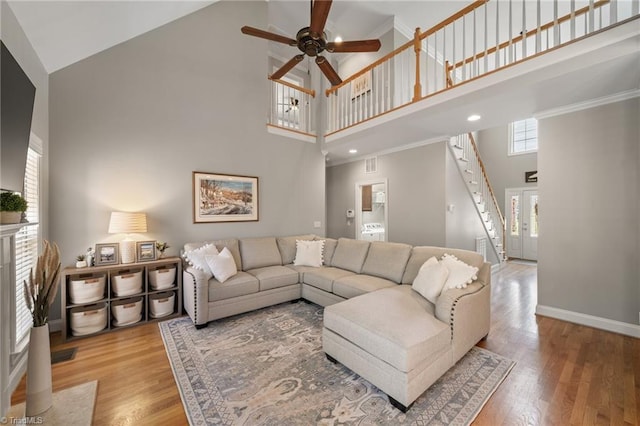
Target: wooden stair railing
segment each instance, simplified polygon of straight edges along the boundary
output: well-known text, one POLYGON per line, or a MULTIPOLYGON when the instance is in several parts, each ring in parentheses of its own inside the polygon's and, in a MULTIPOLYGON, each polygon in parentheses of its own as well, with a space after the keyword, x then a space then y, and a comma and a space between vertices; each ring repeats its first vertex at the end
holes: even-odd
POLYGON ((452 138, 453 144, 448 144, 455 157, 466 186, 475 204, 497 258, 501 263, 506 257, 506 223, 498 203, 476 143, 472 132, 452 138))

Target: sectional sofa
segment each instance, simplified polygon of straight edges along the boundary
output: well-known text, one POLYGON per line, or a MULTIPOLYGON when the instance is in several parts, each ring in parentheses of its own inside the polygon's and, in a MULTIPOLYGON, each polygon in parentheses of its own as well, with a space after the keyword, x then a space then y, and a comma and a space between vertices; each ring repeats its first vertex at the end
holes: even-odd
POLYGON ((417 397, 423 392, 489 332, 490 306, 490 264, 485 262, 480 254, 471 251, 433 247, 413 247, 403 243, 372 242, 343 238, 337 239, 324 238, 323 266, 295 266, 296 240, 309 241, 321 239, 313 235, 296 236, 230 239, 185 244, 183 251, 187 253, 213 243, 219 252, 226 247, 233 256, 238 272, 222 283, 208 273, 185 264, 183 281, 184 307, 197 328, 205 327, 210 321, 272 305, 301 298, 326 307, 324 314, 323 348, 329 360, 343 364, 387 393, 392 403, 405 412, 417 397), (465 287, 445 290, 433 304, 413 290, 411 286, 421 267, 432 256, 440 258, 445 254, 453 255, 467 264, 478 268, 477 278, 465 287))

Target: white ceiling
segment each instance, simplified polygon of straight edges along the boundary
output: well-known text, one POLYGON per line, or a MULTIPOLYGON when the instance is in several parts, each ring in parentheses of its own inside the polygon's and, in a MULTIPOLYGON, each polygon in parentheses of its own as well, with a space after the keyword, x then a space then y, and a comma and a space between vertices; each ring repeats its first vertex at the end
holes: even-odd
MULTIPOLYGON (((176 1, 166 0, 157 1, 145 0, 122 1, 78 0, 65 1, 47 0, 40 1, 9 0, 7 1, 47 71, 51 73, 67 66, 209 5, 218 0, 197 1, 185 0, 176 1)), ((344 40, 352 40, 375 37, 377 29, 394 17, 399 24, 412 30, 419 26, 431 26, 470 3, 462 0, 367 1, 361 0, 354 1, 336 0, 333 4, 326 27, 328 33, 342 36, 344 40)), ((310 2, 306 0, 272 0, 268 2, 269 29, 295 38, 296 31, 310 23, 310 2)))

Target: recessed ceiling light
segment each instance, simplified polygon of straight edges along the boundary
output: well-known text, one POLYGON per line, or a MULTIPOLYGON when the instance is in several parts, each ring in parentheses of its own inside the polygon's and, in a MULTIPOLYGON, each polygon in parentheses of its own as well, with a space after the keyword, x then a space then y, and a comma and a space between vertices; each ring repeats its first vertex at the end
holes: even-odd
POLYGON ((468 116, 467 120, 473 122, 473 121, 477 121, 481 119, 481 116, 476 114, 475 114, 468 116))
POLYGON ((338 35, 338 36, 335 37, 334 42, 335 43, 341 43, 343 41, 342 37, 338 35))
POLYGON ((354 154, 358 152, 357 149, 351 149, 348 151, 350 154, 354 154))

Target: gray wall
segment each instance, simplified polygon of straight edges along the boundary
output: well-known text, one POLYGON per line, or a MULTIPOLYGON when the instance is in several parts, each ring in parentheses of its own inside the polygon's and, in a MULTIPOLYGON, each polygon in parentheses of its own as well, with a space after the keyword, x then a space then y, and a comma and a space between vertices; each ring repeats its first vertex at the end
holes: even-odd
POLYGON ((349 77, 389 53, 395 49, 394 42, 395 30, 390 30, 378 38, 381 42, 381 48, 376 52, 362 52, 355 54, 333 54, 339 61, 339 67, 337 70, 343 80, 349 77))
MULTIPOLYGON (((13 12, 6 2, 2 0, 0 4, 1 11, 0 30, 0 37, 36 88, 33 113, 31 127, 31 131, 42 141, 45 158, 47 158, 49 135, 49 76, 19 24, 13 12)), ((40 221, 41 230, 44 238, 48 238, 48 218, 47 214, 48 192, 47 184, 48 162, 41 163, 44 184, 42 199, 43 214, 40 221)))
POLYGON ((60 244, 64 265, 71 264, 75 256, 98 242, 117 241, 123 237, 107 234, 110 212, 116 210, 147 212, 150 232, 136 238, 168 241, 172 247, 167 253, 176 254, 185 242, 214 238, 296 234, 312 232, 324 235, 325 163, 317 145, 269 134, 265 126, 269 99, 267 42, 240 34, 240 27, 244 24, 266 29, 266 2, 220 2, 63 69, 51 75, 51 204, 52 238, 60 244), (259 176, 260 218, 259 222, 203 224, 192 224, 192 171, 198 171, 259 176), (313 221, 322 221, 323 228, 313 229, 313 221))
POLYGON ((538 275, 538 304, 638 325, 640 269, 640 173, 640 131, 639 126, 640 98, 625 101, 541 120, 539 134, 539 163, 540 225, 538 275))
POLYGON ((477 135, 477 144, 491 184, 494 190, 497 202, 504 215, 505 201, 505 188, 535 187, 538 183, 525 183, 525 172, 530 171, 537 170, 538 157, 538 153, 533 153, 509 156, 508 151, 509 138, 508 131, 508 125, 492 128, 479 131, 477 135))
POLYGON ((442 245, 446 244, 445 215, 445 163, 446 147, 444 141, 408 150, 378 156, 378 173, 364 174, 364 159, 327 168, 327 235, 333 238, 346 237, 355 238, 354 220, 348 227, 345 213, 347 209, 355 208, 355 186, 356 182, 382 178, 388 178, 387 200, 388 204, 388 221, 387 240, 395 242, 402 242, 414 245, 442 245))

